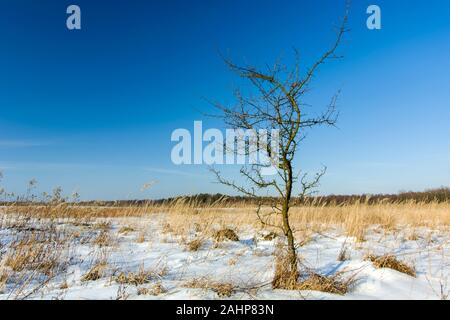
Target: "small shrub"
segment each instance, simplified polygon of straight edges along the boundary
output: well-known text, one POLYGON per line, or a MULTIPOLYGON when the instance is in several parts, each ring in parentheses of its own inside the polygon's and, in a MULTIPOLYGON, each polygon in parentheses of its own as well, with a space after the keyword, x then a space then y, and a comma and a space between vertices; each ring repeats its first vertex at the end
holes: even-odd
POLYGON ((101 247, 108 246, 110 245, 111 239, 107 231, 103 231, 94 239, 93 243, 101 247))
POLYGON ((215 283, 213 287, 212 286, 212 290, 216 292, 219 297, 230 297, 234 292, 234 286, 230 283, 215 283))
POLYGON ((272 289, 297 290, 311 290, 343 295, 347 293, 355 281, 351 278, 343 281, 340 274, 329 276, 324 276, 310 271, 304 272, 301 276, 298 271, 292 269, 287 252, 282 248, 279 245, 275 253, 276 259, 274 277, 272 281, 272 289))
POLYGON ((105 231, 109 230, 111 227, 111 222, 109 221, 101 221, 103 222, 99 222, 93 225, 93 228, 96 229, 100 230, 105 231))
POLYGON ((353 279, 345 280, 347 281, 342 280, 340 274, 330 276, 326 276, 320 275, 316 273, 309 273, 304 279, 299 281, 296 288, 298 290, 307 290, 324 292, 333 294, 344 295, 348 292, 354 282, 353 279))
POLYGON ((82 276, 81 281, 84 282, 91 281, 95 281, 103 277, 105 269, 107 268, 107 264, 104 262, 99 262, 90 269, 87 273, 82 276))
POLYGON ((150 295, 157 296, 167 292, 167 290, 163 287, 161 283, 156 283, 155 285, 150 288, 144 287, 138 288, 137 293, 139 295, 150 295))
POLYGON ((376 268, 389 268, 397 271, 411 276, 416 277, 416 272, 414 267, 409 265, 404 262, 398 260, 395 256, 391 255, 375 256, 377 255, 368 255, 365 259, 371 261, 376 268))
POLYGON ((407 238, 407 240, 414 241, 416 241, 420 239, 419 235, 415 232, 412 232, 407 238))
POLYGON ((239 241, 239 239, 236 233, 231 229, 227 228, 218 231, 214 233, 214 239, 218 242, 227 241, 225 240, 235 241, 239 241))
POLYGON ((197 238, 187 243, 187 247, 189 251, 198 251, 201 247, 203 244, 203 240, 199 238, 197 238))
POLYGON ((38 270, 49 277, 58 266, 58 254, 59 256, 58 248, 38 242, 33 238, 24 241, 20 241, 12 246, 12 250, 8 254, 6 258, 5 265, 9 267, 16 272, 20 272, 24 270, 38 270))
POLYGON ((199 278, 197 279, 193 279, 187 282, 183 285, 184 287, 200 289, 211 290, 215 292, 219 297, 230 297, 235 291, 235 290, 234 286, 230 283, 225 283, 215 282, 210 280, 206 278, 199 278))
POLYGON ((127 284, 136 286, 141 285, 148 283, 153 279, 159 279, 167 274, 168 270, 166 266, 162 265, 157 265, 156 267, 150 270, 144 270, 144 267, 142 266, 137 273, 131 272, 127 273, 121 272, 114 278, 117 283, 122 284, 127 284))
POLYGON ((0 273, 0 293, 3 293, 3 290, 6 285, 7 281, 8 281, 9 277, 8 273, 5 271, 4 271, 0 273))
POLYGON ((151 290, 149 288, 145 287, 142 287, 137 289, 137 294, 140 295, 151 295, 151 290))
POLYGON ((120 234, 125 234, 125 235, 131 232, 134 232, 135 230, 135 229, 129 226, 123 226, 125 227, 121 227, 118 232, 120 234))
POLYGON ((338 261, 345 261, 350 260, 350 255, 347 250, 347 245, 346 247, 345 242, 342 246, 338 256, 338 261))
POLYGON ((117 276, 115 277, 115 281, 120 284, 125 284, 134 285, 136 286, 145 284, 149 282, 150 282, 151 274, 147 272, 141 271, 137 272, 139 273, 128 272, 130 273, 126 274, 122 272, 117 276))
POLYGON ((68 284, 65 280, 60 286, 59 289, 61 290, 65 290, 69 288, 68 284))

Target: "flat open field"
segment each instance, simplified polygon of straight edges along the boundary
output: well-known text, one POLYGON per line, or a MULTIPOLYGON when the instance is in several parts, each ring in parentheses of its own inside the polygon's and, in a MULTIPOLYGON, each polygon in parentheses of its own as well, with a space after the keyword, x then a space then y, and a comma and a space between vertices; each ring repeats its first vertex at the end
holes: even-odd
POLYGON ((277 272, 277 264, 282 263, 281 243, 286 240, 277 228, 263 228, 251 206, 196 208, 192 206, 111 208, 107 207, 85 207, 62 205, 2 207, 0 215, 0 299, 266 299, 448 299, 450 291, 450 203, 372 204, 359 203, 339 206, 313 206, 293 208, 291 214, 301 266, 301 275, 298 286, 290 290, 273 289, 272 282, 277 272))

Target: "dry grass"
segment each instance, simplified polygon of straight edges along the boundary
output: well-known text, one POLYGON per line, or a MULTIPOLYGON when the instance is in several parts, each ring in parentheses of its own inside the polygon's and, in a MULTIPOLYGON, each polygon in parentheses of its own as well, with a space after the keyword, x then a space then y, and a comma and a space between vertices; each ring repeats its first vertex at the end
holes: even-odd
MULTIPOLYGON (((143 206, 114 207, 79 206, 64 203, 55 205, 12 205, 6 208, 2 209, 4 214, 20 215, 25 219, 29 218, 72 219, 78 223, 89 225, 90 220, 109 217, 140 217, 155 213, 166 213, 166 221, 163 232, 168 232, 187 227, 193 228, 213 223, 220 225, 252 225, 259 226, 259 222, 255 215, 255 207, 244 204, 235 204, 234 206, 225 208, 220 201, 208 206, 200 205, 194 201, 180 199, 176 201, 159 205, 143 206)), ((366 231, 369 226, 378 225, 387 230, 391 230, 397 226, 419 227, 423 226, 432 228, 450 226, 450 202, 421 203, 412 201, 408 203, 385 203, 381 201, 375 205, 362 202, 337 205, 306 205, 291 208, 291 225, 298 230, 303 230, 307 228, 311 230, 321 230, 330 226, 342 226, 350 236, 363 240, 366 231)), ((261 208, 261 215, 270 211, 269 207, 261 208)), ((106 229, 108 224, 99 223, 97 227, 106 229)), ((131 229, 123 229, 122 232, 131 232, 131 229)), ((280 223, 275 218, 274 224, 280 223)))
POLYGON ((213 237, 215 241, 220 242, 228 240, 233 241, 239 241, 239 239, 235 231, 231 229, 227 228, 216 231, 213 236, 213 237))
POLYGON ((102 231, 97 237, 93 239, 93 243, 101 247, 110 246, 111 244, 111 238, 108 232, 106 231, 102 231))
POLYGON ((365 259, 371 261, 376 268, 389 268, 395 270, 399 272, 404 273, 413 277, 416 277, 416 272, 414 266, 412 266, 408 264, 397 259, 395 256, 391 255, 375 256, 377 255, 368 255, 365 259))
POLYGON ((59 259, 61 254, 61 249, 58 244, 47 239, 39 239, 33 235, 30 236, 12 243, 5 257, 4 265, 15 272, 21 272, 27 270, 36 271, 36 270, 48 276, 53 275, 55 270, 59 267, 59 259))
POLYGON ((341 274, 336 274, 327 276, 321 275, 311 271, 306 272, 304 275, 300 276, 298 272, 294 272, 287 267, 289 265, 284 262, 277 262, 274 277, 272 284, 272 289, 316 291, 324 292, 334 294, 345 295, 351 288, 354 283, 354 279, 343 280, 341 274))
POLYGON ((214 291, 219 297, 230 297, 235 291, 235 287, 230 283, 225 283, 213 281, 207 278, 203 277, 203 278, 192 279, 192 280, 186 282, 183 286, 189 288, 201 289, 214 291))
POLYGON ((138 285, 142 285, 147 283, 151 280, 153 273, 141 269, 136 273, 132 272, 126 273, 122 272, 117 276, 115 277, 115 281, 120 284, 126 284, 138 286, 138 285))
POLYGON ((280 244, 278 244, 275 254, 275 268, 274 277, 272 281, 272 289, 319 291, 334 294, 344 295, 350 290, 354 283, 354 278, 350 278, 346 280, 343 279, 342 274, 339 273, 327 276, 321 275, 310 270, 299 264, 299 268, 303 270, 301 275, 297 270, 292 270, 287 254, 280 244))
POLYGON ((65 203, 50 203, 38 205, 32 204, 27 205, 17 204, 12 204, 4 209, 4 214, 21 214, 19 215, 38 218, 57 219, 70 218, 74 220, 74 222, 81 224, 85 221, 89 222, 89 219, 104 218, 127 217, 136 217, 143 216, 152 211, 150 208, 143 206, 113 207, 91 206, 80 206, 75 204, 65 203))
POLYGON ((93 225, 93 228, 96 229, 104 231, 107 231, 111 229, 111 221, 102 221, 93 225))
POLYGON ((128 226, 124 226, 120 228, 118 232, 120 234, 125 234, 125 235, 131 232, 133 232, 136 230, 132 227, 128 226))
POLYGON ((188 242, 187 245, 187 249, 190 251, 198 251, 202 246, 204 242, 204 240, 200 238, 197 238, 193 240, 188 242))
POLYGON ((145 232, 140 232, 136 239, 136 243, 141 243, 145 242, 145 232))
MULTIPOLYGON (((30 205, 26 206, 15 205, 0 208, 0 228, 14 230, 20 237, 11 241, 1 257, 0 270, 0 291, 16 277, 16 273, 28 273, 32 271, 37 273, 36 279, 43 275, 50 277, 61 271, 64 260, 63 251, 67 249, 65 242, 74 239, 82 243, 91 242, 104 249, 109 249, 113 243, 110 218, 147 217, 155 213, 160 217, 164 233, 168 233, 171 239, 189 234, 186 238, 193 240, 182 243, 191 251, 200 250, 205 239, 213 239, 217 242, 239 240, 235 230, 242 230, 248 227, 265 232, 263 239, 270 241, 276 238, 278 229, 267 228, 261 229, 261 225, 255 214, 255 208, 247 205, 238 205, 226 208, 219 202, 207 207, 191 202, 179 201, 175 203, 151 206, 110 207, 80 206, 69 204, 30 205), (54 226, 69 224, 78 228, 70 234, 61 236, 54 226)), ((418 233, 421 227, 448 232, 450 225, 450 203, 409 203, 397 204, 381 202, 377 204, 359 203, 338 205, 293 207, 291 211, 291 224, 296 233, 297 244, 306 245, 311 238, 309 235, 318 232, 323 232, 336 227, 345 231, 350 239, 364 240, 369 228, 377 226, 381 233, 395 233, 408 227, 415 231, 405 236, 409 240, 422 239, 431 243, 433 240, 430 232, 428 236, 418 233)), ((277 257, 273 284, 273 288, 288 288, 296 290, 317 290, 341 294, 349 288, 351 284, 337 276, 324 276, 311 272, 291 275, 282 260, 277 257)), ((378 257, 372 255, 367 257, 377 268, 390 268, 414 276, 415 268, 390 255, 378 257)), ((231 284, 197 280, 195 287, 208 287, 221 296, 229 296, 235 290, 231 284)), ((92 281, 104 277, 107 267, 106 263, 98 262, 82 277, 82 281, 92 281)), ((133 285, 147 284, 148 277, 138 271, 136 274, 124 273, 119 281, 133 285)), ((168 270, 161 269, 151 271, 146 275, 159 280, 168 270)), ((344 245, 337 258, 341 261, 348 259, 347 249, 344 245)), ((138 228, 136 235, 136 242, 145 242, 145 233, 138 228)), ((117 231, 122 235, 135 231, 131 226, 124 226, 117 231)), ((275 218, 271 222, 276 225, 281 222, 275 218)), ((231 259, 229 264, 233 265, 237 262, 231 259)), ((270 208, 262 208, 267 213, 270 208)))
MULTIPOLYGON (((450 202, 444 203, 407 203, 397 204, 381 202, 377 204, 358 203, 323 206, 317 206, 311 205, 291 208, 290 217, 292 227, 296 232, 297 243, 307 244, 309 240, 305 235, 305 230, 311 233, 318 232, 324 232, 331 228, 339 228, 345 231, 348 236, 353 237, 358 241, 364 241, 369 228, 376 226, 387 232, 394 231, 396 227, 409 227, 414 228, 427 227, 431 229, 440 229, 450 227, 450 202)), ((165 211, 163 230, 174 234, 182 234, 188 230, 195 230, 202 226, 207 225, 213 227, 202 231, 214 238, 217 227, 226 226, 238 227, 243 226, 250 226, 257 229, 262 226, 255 213, 256 208, 251 206, 238 206, 230 208, 210 207, 196 209, 195 213, 185 208, 178 213, 173 209, 165 211)), ((280 226, 281 221, 275 217, 267 222, 280 226)), ((261 208, 261 214, 268 213, 270 208, 261 208)), ((269 228, 267 232, 273 232, 278 230, 269 228)))
POLYGON ((139 295, 149 295, 158 296, 167 292, 167 290, 161 283, 157 283, 152 286, 153 287, 148 288, 146 287, 142 287, 138 288, 137 293, 139 295))
POLYGON ((262 235, 262 239, 266 241, 270 241, 273 240, 278 237, 278 234, 272 231, 266 234, 262 235))
POLYGON ((349 252, 348 254, 348 249, 346 243, 344 243, 341 248, 340 252, 339 252, 337 260, 343 262, 341 261, 346 261, 351 259, 349 252))
POLYGON ((68 281, 64 281, 59 287, 60 290, 65 290, 69 288, 69 286, 67 282, 68 281))
POLYGON ((107 268, 107 263, 102 261, 103 262, 99 262, 92 267, 88 272, 81 277, 81 281, 84 282, 91 281, 95 281, 103 277, 107 268))
POLYGON ((293 269, 289 260, 288 254, 281 244, 280 242, 279 242, 274 253, 275 259, 275 267, 274 276, 272 282, 272 289, 296 290, 298 283, 299 274, 297 270, 293 270, 293 269))
POLYGON ((299 281, 296 287, 296 290, 307 290, 324 292, 333 294, 344 295, 349 291, 354 283, 354 279, 351 278, 343 281, 341 274, 337 274, 329 276, 325 276, 314 273, 308 273, 303 279, 299 281))
POLYGON ((9 274, 5 271, 1 271, 3 272, 0 272, 0 293, 3 293, 3 291, 7 283, 9 278, 9 274))
POLYGON ((153 268, 145 269, 142 264, 137 272, 132 272, 124 273, 126 272, 121 272, 116 276, 114 278, 115 281, 120 284, 125 284, 138 286, 141 285, 146 284, 153 280, 159 280, 168 273, 168 269, 166 265, 160 262, 158 262, 153 268))

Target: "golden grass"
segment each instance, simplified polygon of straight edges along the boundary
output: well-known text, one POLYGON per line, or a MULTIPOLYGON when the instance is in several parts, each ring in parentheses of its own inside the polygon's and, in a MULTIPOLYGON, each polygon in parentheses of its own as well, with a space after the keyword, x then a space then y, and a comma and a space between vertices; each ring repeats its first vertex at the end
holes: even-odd
POLYGON ((52 276, 54 272, 59 266, 59 259, 62 253, 62 244, 60 243, 52 242, 51 239, 39 239, 36 235, 32 235, 16 241, 12 243, 10 248, 6 254, 4 262, 5 266, 10 268, 13 272, 21 272, 27 270, 36 270, 48 276, 52 276))
POLYGON ((120 284, 125 284, 134 285, 136 286, 144 284, 150 282, 152 276, 151 272, 144 271, 143 268, 136 273, 132 272, 126 273, 122 272, 118 274, 115 278, 115 281, 120 284))
MULTIPOLYGON (((450 228, 450 203, 415 203, 411 202, 399 204, 386 203, 372 204, 360 203, 335 206, 314 206, 292 207, 290 213, 290 220, 297 237, 301 236, 301 241, 307 239, 304 232, 322 232, 332 227, 342 228, 348 236, 354 237, 359 241, 364 241, 367 231, 371 227, 378 227, 390 232, 396 228, 410 227, 414 228, 425 227, 432 229, 450 228)), ((199 225, 219 226, 227 228, 251 226, 257 229, 262 226, 255 213, 256 208, 250 207, 220 208, 200 208, 194 214, 186 210, 178 213, 168 210, 164 216, 166 225, 165 230, 180 235, 188 229, 194 230, 199 225)), ((276 225, 281 225, 280 217, 274 216, 268 221, 276 225)), ((208 228, 202 232, 209 232, 214 237, 214 228, 208 228)), ((270 208, 262 208, 262 213, 268 213, 270 208)), ((279 231, 277 228, 272 231, 279 231)))
POLYGON ((108 265, 107 264, 107 263, 103 261, 96 264, 85 274, 81 277, 81 281, 84 282, 91 281, 95 281, 103 277, 108 265))
POLYGON ((131 232, 133 232, 136 230, 132 227, 128 226, 124 226, 120 228, 118 232, 120 234, 125 234, 125 235, 131 232))
POLYGON ((190 288, 201 289, 214 291, 219 297, 229 297, 235 292, 235 287, 230 283, 225 283, 213 281, 207 278, 203 277, 201 278, 192 279, 184 283, 183 287, 190 288))
POLYGON ((197 251, 202 247, 204 240, 200 238, 196 238, 196 239, 189 241, 186 246, 189 251, 197 251))
POLYGON ((0 293, 3 293, 3 290, 7 283, 9 278, 9 274, 5 271, 1 271, 0 274, 0 293))
POLYGON ((213 236, 214 240, 218 242, 227 241, 225 240, 235 241, 239 241, 239 237, 237 235, 235 231, 229 228, 225 228, 227 229, 222 229, 215 232, 213 236))
MULTIPOLYGON (((262 227, 255 213, 256 208, 249 205, 237 205, 226 208, 219 202, 209 206, 200 206, 192 202, 186 203, 178 201, 173 203, 152 206, 108 207, 93 207, 64 204, 33 205, 23 206, 16 205, 0 208, 0 228, 15 230, 19 234, 26 234, 29 238, 13 240, 2 258, 0 269, 0 290, 15 272, 37 270, 40 275, 44 274, 50 276, 61 270, 59 259, 63 259, 64 242, 75 238, 93 243, 103 248, 110 248, 113 242, 111 223, 108 218, 150 217, 158 219, 168 237, 185 237, 191 241, 182 243, 191 251, 200 250, 205 239, 226 240, 238 240, 239 231, 253 229, 256 234, 264 233, 263 240, 274 240, 280 232, 275 228, 262 227), (65 235, 61 235, 57 226, 63 224, 80 227, 73 231, 68 227, 65 235), (90 230, 94 231, 87 239, 84 233, 90 230)), ((308 205, 291 208, 290 219, 299 245, 306 245, 311 239, 311 234, 324 232, 331 228, 342 228, 348 236, 361 241, 366 237, 369 228, 377 227, 387 232, 410 229, 412 233, 407 234, 405 239, 415 240, 419 238, 421 227, 449 232, 450 222, 450 202, 442 203, 418 203, 414 202, 398 204, 381 202, 377 204, 357 203, 339 205, 319 206, 308 205)), ((342 280, 318 275, 311 273, 309 277, 294 276, 295 281, 283 274, 283 279, 289 279, 281 287, 303 288, 332 292, 344 292, 342 280)), ((396 260, 372 256, 370 259, 375 267, 388 267, 413 276, 414 268, 396 260)), ((83 281, 91 281, 103 277, 107 266, 103 263, 97 263, 83 277, 83 281)), ((126 226, 117 231, 123 234, 136 231, 136 242, 145 242, 145 231, 126 226)), ((219 295, 227 296, 228 292, 233 292, 232 286, 227 284, 218 285, 209 283, 219 295)), ((339 254, 338 260, 349 259, 344 246, 339 254)), ((279 217, 273 216, 270 222, 280 224, 279 217)), ((268 213, 270 208, 264 207, 261 213, 268 213)), ((130 276, 131 282, 138 284, 143 281, 134 281, 130 276)), ((158 279, 165 271, 153 278, 158 279)), ((127 283, 130 274, 125 274, 127 283)))
POLYGON ((399 272, 404 273, 413 277, 416 277, 416 272, 414 266, 408 264, 397 259, 395 256, 391 255, 375 256, 377 255, 368 255, 365 259, 371 261, 376 268, 389 268, 395 270, 399 272))
MULTIPOLYGON (((3 213, 2 226, 10 223, 6 217, 12 216, 16 217, 14 223, 16 228, 19 221, 24 221, 43 218, 60 221, 64 219, 83 226, 89 226, 94 224, 94 228, 105 231, 109 230, 110 225, 107 221, 98 222, 98 218, 143 217, 158 214, 163 214, 163 233, 171 233, 175 235, 183 235, 189 230, 220 238, 222 237, 215 233, 219 229, 233 229, 245 226, 251 226, 257 229, 262 226, 255 213, 256 209, 250 205, 238 204, 226 208, 219 202, 209 206, 203 206, 191 201, 178 200, 168 203, 148 206, 106 207, 81 206, 65 204, 50 205, 34 205, 22 206, 18 205, 0 209, 3 213)), ((420 203, 416 202, 400 203, 385 203, 381 200, 378 204, 358 203, 351 203, 339 205, 312 205, 292 207, 290 213, 290 220, 296 236, 299 243, 306 244, 308 239, 304 232, 322 232, 331 227, 342 228, 349 236, 354 237, 359 241, 364 241, 368 228, 377 226, 387 231, 400 227, 427 227, 433 229, 446 228, 450 227, 450 202, 420 203)), ((269 222, 276 225, 280 225, 280 217, 273 215, 269 222)), ((124 227, 118 232, 125 234, 135 230, 130 227, 124 227)), ((261 214, 270 213, 270 208, 266 207, 261 209, 261 214)), ((280 231, 269 227, 270 231, 280 231)))
POLYGON ((169 272, 167 266, 159 261, 156 265, 151 268, 145 269, 142 264, 137 272, 121 272, 116 276, 114 278, 115 281, 120 284, 125 284, 139 286, 148 283, 152 280, 159 280, 169 272))
POLYGON ((109 221, 100 221, 102 222, 98 222, 93 225, 93 228, 96 229, 104 231, 107 231, 111 229, 111 222, 109 221))
POLYGON ((145 242, 145 232, 140 232, 137 237, 136 239, 136 243, 141 243, 145 242))
POLYGON ((335 274, 330 276, 326 276, 320 275, 316 273, 309 273, 304 279, 300 280, 296 286, 295 290, 307 290, 324 292, 333 294, 344 295, 350 290, 354 282, 352 278, 345 280, 343 280, 340 274, 335 274))
POLYGON ((163 294, 167 292, 167 290, 161 283, 157 283, 152 286, 153 287, 148 288, 146 287, 142 287, 138 288, 137 293, 139 295, 150 295, 157 296, 163 294))
MULTIPOLYGON (((403 203, 383 203, 381 200, 379 204, 353 203, 338 205, 320 206, 310 205, 291 208, 291 222, 298 229, 313 228, 320 229, 325 226, 338 225, 345 227, 349 234, 358 238, 362 238, 368 226, 378 225, 386 229, 391 229, 399 225, 437 227, 450 226, 450 202, 420 203, 415 202, 403 203)), ((166 231, 169 232, 187 221, 198 228, 211 220, 224 225, 254 225, 259 224, 255 214, 255 207, 248 205, 238 204, 226 208, 219 202, 209 206, 202 206, 193 202, 185 202, 181 199, 170 203, 156 205, 120 207, 101 207, 72 205, 68 204, 48 205, 29 205, 25 206, 17 205, 11 206, 1 209, 4 214, 19 214, 24 217, 41 218, 70 218, 80 223, 84 221, 89 224, 89 219, 108 217, 138 217, 147 216, 153 213, 166 213, 167 219, 166 231)), ((103 222, 95 226, 99 228, 108 229, 109 225, 103 222)), ((261 213, 268 213, 270 208, 263 208, 261 213)), ((275 216, 273 221, 277 223, 275 216)))
POLYGON ((97 237, 93 239, 93 243, 101 247, 110 246, 111 244, 111 238, 108 232, 104 231, 102 231, 97 237))
POLYGON ((340 273, 326 276, 316 273, 310 270, 303 270, 302 276, 298 271, 294 271, 289 268, 289 262, 286 255, 282 255, 278 254, 276 258, 274 277, 272 281, 272 288, 275 289, 294 290, 307 291, 317 291, 335 294, 344 295, 349 292, 355 282, 353 277, 346 279, 344 279, 340 273))

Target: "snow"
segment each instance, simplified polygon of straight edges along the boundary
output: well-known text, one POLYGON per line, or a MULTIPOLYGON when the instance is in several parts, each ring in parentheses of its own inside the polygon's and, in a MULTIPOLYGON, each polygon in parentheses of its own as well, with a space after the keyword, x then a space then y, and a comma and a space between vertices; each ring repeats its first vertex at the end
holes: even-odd
MULTIPOLYGON (((270 285, 274 272, 274 252, 278 238, 271 241, 255 240, 255 235, 259 232, 250 227, 240 227, 239 242, 223 242, 217 246, 211 238, 207 239, 198 251, 188 251, 182 241, 182 236, 164 232, 162 225, 162 214, 146 218, 129 218, 111 219, 112 226, 109 232, 115 240, 109 246, 101 247, 89 241, 83 241, 83 236, 73 241, 64 256, 68 266, 38 290, 40 277, 33 278, 20 293, 30 299, 221 299, 212 289, 186 287, 186 283, 193 279, 207 279, 212 282, 233 284, 235 291, 228 299, 437 299, 448 298, 450 273, 450 262, 449 229, 431 230, 425 228, 415 229, 418 239, 408 240, 406 228, 390 231, 381 231, 375 225, 362 242, 348 236, 336 227, 324 233, 313 234, 311 240, 297 250, 303 264, 323 275, 331 275, 341 272, 346 277, 355 277, 356 281, 351 291, 344 296, 315 291, 273 290, 270 285), (376 269, 371 262, 363 258, 369 253, 381 255, 389 253, 415 266, 417 276, 413 277, 391 269, 376 269), (155 270, 166 268, 166 273, 151 278, 150 282, 142 285, 122 284, 116 282, 115 278, 118 273, 138 272, 142 270, 155 270), (100 258, 107 259, 107 269, 101 278, 93 281, 81 281, 83 277, 100 258), (158 295, 138 294, 138 289, 152 288, 159 283, 166 290, 158 295), (118 229, 125 225, 139 226, 139 230, 121 234, 118 229), (347 248, 348 261, 337 261, 343 245, 347 248), (146 236, 143 242, 137 241, 138 234, 144 230, 146 236), (67 288, 61 287, 65 283, 67 288)), ((5 227, 0 230, 0 251, 2 258, 20 231, 5 227)), ((98 235, 100 231, 65 223, 60 224, 59 229, 78 231, 89 239, 98 235)), ((18 285, 12 277, 0 292, 0 300, 17 298, 15 291, 18 285)))

